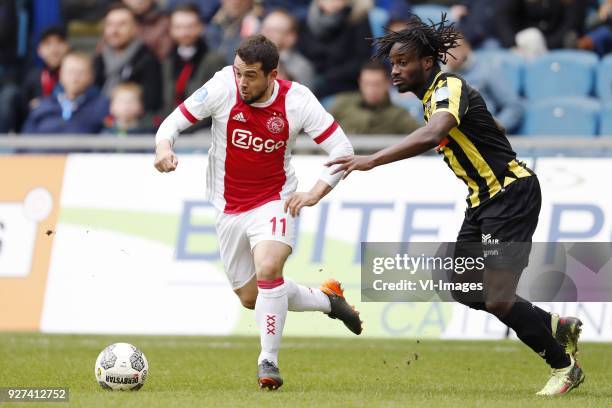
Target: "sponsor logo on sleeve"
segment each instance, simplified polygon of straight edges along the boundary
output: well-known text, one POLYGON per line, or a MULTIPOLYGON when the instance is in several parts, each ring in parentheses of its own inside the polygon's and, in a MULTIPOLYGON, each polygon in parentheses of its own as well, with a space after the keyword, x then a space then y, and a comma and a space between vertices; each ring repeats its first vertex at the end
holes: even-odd
POLYGON ((449 99, 449 90, 447 86, 438 89, 434 92, 434 96, 433 97, 435 102, 437 103, 449 99))
POLYGON ((204 87, 201 87, 195 92, 193 96, 193 100, 198 103, 203 103, 206 98, 208 94, 208 90, 204 87))

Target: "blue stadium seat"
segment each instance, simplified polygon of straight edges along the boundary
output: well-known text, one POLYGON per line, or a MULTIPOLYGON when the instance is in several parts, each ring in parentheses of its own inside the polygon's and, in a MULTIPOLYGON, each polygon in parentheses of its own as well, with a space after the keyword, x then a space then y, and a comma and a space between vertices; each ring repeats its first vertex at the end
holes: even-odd
POLYGON ((594 83, 594 73, 598 60, 597 54, 588 51, 570 50, 561 50, 559 51, 552 51, 527 64, 525 70, 525 81, 524 85, 525 95, 530 99, 564 96, 590 96, 594 83))
POLYGON ((583 97, 567 97, 565 98, 552 98, 530 102, 526 106, 525 116, 522 131, 519 133, 529 136, 547 135, 548 136, 570 137, 583 136, 587 137, 597 135, 599 118, 601 110, 601 105, 598 99, 583 97))
POLYGON ((484 63, 488 65, 491 71, 500 72, 504 78, 516 92, 520 94, 523 88, 523 82, 525 63, 524 59, 518 55, 510 51, 501 49, 494 49, 490 50, 482 50, 474 51, 480 63, 484 63))
POLYGON ((400 94, 396 91, 394 89, 391 93, 391 100, 393 104, 401 107, 408 111, 413 118, 420 124, 424 124, 424 113, 423 106, 419 98, 413 95, 404 94, 400 94))
POLYGON ((600 98, 605 101, 612 102, 612 53, 603 58, 599 64, 597 68, 596 94, 600 98))
POLYGON ((336 95, 334 94, 335 95, 331 95, 324 97, 321 99, 320 100, 321 105, 328 111, 331 110, 332 107, 336 100, 336 95))
POLYGON ((369 11, 368 15, 370 27, 372 33, 374 37, 381 37, 384 33, 384 29, 389 19, 389 12, 382 8, 378 7, 374 7, 369 11))
POLYGON ((412 9, 412 13, 420 17, 425 23, 429 23, 429 19, 435 23, 439 23, 441 20, 441 13, 443 12, 447 14, 447 19, 451 20, 450 19, 450 10, 448 7, 437 5, 424 4, 422 5, 415 5, 412 9))
POLYGON ((600 129, 600 135, 605 136, 612 137, 612 101, 604 104, 602 108, 601 114, 600 129))

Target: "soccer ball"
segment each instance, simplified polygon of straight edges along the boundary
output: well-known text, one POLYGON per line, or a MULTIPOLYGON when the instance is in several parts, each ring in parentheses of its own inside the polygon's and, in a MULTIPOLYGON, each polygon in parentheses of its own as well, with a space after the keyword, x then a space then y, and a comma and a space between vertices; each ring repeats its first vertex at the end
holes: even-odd
POLYGON ((100 353, 96 361, 94 371, 96 379, 102 388, 110 390, 138 390, 144 385, 148 372, 148 363, 144 354, 133 345, 126 343, 116 343, 108 346, 100 353))

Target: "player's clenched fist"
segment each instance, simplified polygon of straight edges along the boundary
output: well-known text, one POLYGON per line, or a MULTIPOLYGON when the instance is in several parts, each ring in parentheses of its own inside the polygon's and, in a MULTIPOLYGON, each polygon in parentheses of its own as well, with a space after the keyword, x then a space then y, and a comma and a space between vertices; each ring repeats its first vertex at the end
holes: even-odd
POLYGON ((177 157, 173 151, 171 146, 168 141, 161 141, 157 146, 156 151, 156 155, 155 159, 154 166, 158 171, 163 173, 168 172, 174 171, 178 165, 178 161, 177 157))

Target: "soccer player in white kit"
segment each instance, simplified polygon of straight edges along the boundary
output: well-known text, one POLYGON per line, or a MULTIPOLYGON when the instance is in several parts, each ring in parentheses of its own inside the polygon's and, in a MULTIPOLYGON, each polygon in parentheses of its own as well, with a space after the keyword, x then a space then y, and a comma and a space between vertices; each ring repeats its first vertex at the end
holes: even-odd
POLYGON ((291 150, 298 134, 302 131, 312 138, 332 159, 353 154, 353 148, 343 131, 307 87, 294 82, 277 79, 278 53, 276 46, 262 35, 246 38, 236 52, 234 64, 223 69, 186 100, 163 121, 157 133, 155 167, 161 172, 170 172, 176 169, 178 162, 172 146, 180 132, 205 117, 212 117, 212 143, 208 156, 207 181, 207 198, 217 210, 216 224, 221 256, 229 282, 245 308, 254 309, 261 339, 261 352, 258 359, 258 381, 261 388, 276 389, 283 384, 278 368, 278 353, 287 311, 320 311, 340 320, 355 334, 361 334, 362 323, 357 312, 346 301, 338 281, 328 280, 318 289, 305 287, 283 277, 283 267, 295 243, 295 220, 302 207, 316 205, 339 181, 342 174, 322 166, 322 175, 309 192, 296 192, 297 180, 291 164, 291 150))

